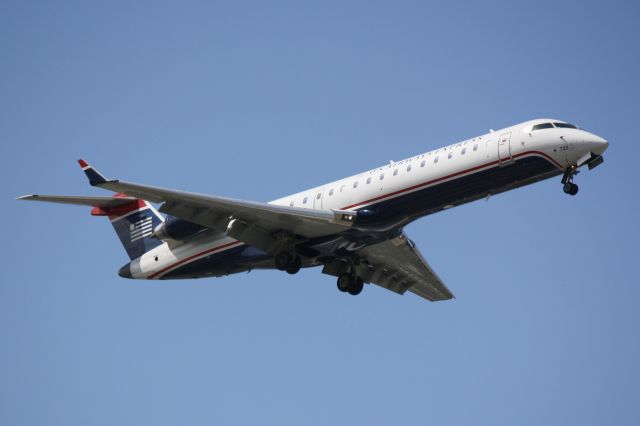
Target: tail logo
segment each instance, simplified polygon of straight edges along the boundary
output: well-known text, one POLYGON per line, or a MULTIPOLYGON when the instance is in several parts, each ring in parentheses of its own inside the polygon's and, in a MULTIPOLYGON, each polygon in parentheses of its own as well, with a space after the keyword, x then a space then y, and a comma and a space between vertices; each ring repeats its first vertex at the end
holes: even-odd
POLYGON ((131 223, 129 227, 130 233, 130 241, 133 242, 147 237, 151 235, 153 231, 152 221, 152 217, 146 217, 134 223, 131 223))

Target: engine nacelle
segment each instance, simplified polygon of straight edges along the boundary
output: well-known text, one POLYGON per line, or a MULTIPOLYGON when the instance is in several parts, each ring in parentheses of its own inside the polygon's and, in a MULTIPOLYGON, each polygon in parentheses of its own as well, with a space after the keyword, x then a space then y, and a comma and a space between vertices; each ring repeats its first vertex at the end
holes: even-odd
POLYGON ((162 223, 154 229, 153 234, 156 238, 163 240, 169 240, 182 241, 206 229, 204 226, 182 219, 170 216, 162 223))

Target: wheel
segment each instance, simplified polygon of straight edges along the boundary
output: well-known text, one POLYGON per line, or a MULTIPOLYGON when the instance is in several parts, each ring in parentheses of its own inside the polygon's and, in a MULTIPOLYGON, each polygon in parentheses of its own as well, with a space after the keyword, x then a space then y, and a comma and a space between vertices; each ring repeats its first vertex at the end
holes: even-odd
POLYGON ((343 274, 338 277, 337 282, 337 288, 342 292, 346 292, 350 289, 352 279, 350 275, 348 274, 343 274))
POLYGON ((289 252, 285 251, 281 251, 275 255, 275 266, 278 270, 285 271, 292 260, 292 256, 289 252))
POLYGON ((294 274, 298 273, 301 268, 302 264, 300 256, 294 255, 289 263, 286 268, 286 272, 289 274, 294 274))
POLYGON ((578 192, 578 185, 571 182, 568 182, 563 185, 563 191, 567 194, 572 195, 572 196, 577 194, 578 192))
POLYGON ((363 278, 357 277, 356 278, 352 280, 350 288, 348 289, 348 293, 355 296, 361 293, 363 289, 364 283, 362 279, 363 278))
POLYGON ((579 189, 578 185, 572 183, 571 186, 572 184, 569 194, 573 196, 577 194, 579 189))

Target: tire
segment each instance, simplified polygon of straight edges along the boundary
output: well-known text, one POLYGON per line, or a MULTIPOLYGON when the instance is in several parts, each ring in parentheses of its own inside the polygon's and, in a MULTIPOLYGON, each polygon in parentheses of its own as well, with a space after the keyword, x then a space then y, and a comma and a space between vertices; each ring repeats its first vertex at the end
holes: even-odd
POLYGON ((564 193, 569 194, 571 194, 573 184, 569 182, 568 182, 563 185, 563 189, 564 193))
POLYGON ((570 190, 569 194, 573 196, 575 196, 578 192, 579 188, 577 184, 572 184, 571 190, 570 190))
POLYGON ((285 271, 292 260, 292 257, 290 253, 286 251, 282 251, 278 253, 277 253, 275 257, 275 266, 278 270, 285 271))
POLYGON ((363 289, 364 283, 362 279, 363 278, 357 277, 352 281, 350 288, 348 289, 348 293, 355 296, 361 293, 363 289))
POLYGON ((337 280, 337 288, 342 292, 346 292, 350 289, 352 280, 350 275, 348 274, 344 274, 340 276, 339 276, 337 280))
POLYGON ((291 260, 286 268, 286 272, 289 274, 295 274, 299 272, 301 268, 302 264, 301 259, 299 256, 295 255, 291 260))

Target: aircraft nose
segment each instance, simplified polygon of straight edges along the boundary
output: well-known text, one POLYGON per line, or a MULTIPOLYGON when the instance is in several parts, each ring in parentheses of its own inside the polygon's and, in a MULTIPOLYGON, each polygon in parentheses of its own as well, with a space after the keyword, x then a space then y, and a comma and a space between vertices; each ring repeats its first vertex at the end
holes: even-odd
POLYGON ((118 274, 120 277, 125 278, 132 278, 130 262, 119 269, 118 274))
POLYGON ((600 137, 592 134, 590 138, 589 138, 592 146, 592 150, 595 154, 600 155, 604 153, 608 147, 609 145, 608 141, 603 138, 600 137))

